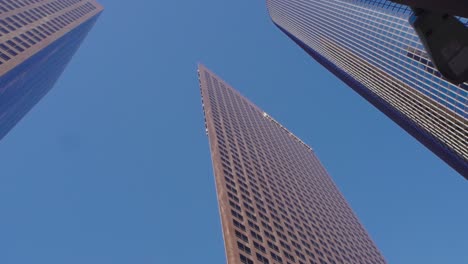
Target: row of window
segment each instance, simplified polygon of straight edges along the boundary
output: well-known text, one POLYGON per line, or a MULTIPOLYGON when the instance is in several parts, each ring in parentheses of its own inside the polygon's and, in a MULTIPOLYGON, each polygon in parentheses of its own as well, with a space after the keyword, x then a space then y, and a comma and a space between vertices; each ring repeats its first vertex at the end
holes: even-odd
MULTIPOLYGON (((216 176, 223 179, 229 200, 230 212, 238 241, 239 250, 245 254, 247 263, 251 256, 273 253, 288 263, 298 261, 302 263, 307 260, 311 263, 317 263, 315 259, 335 259, 342 263, 358 262, 359 258, 352 253, 358 251, 362 255, 370 254, 366 250, 375 250, 365 240, 359 241, 363 230, 355 227, 358 223, 355 219, 350 221, 352 214, 341 198, 337 200, 336 189, 331 182, 318 182, 326 179, 326 173, 317 161, 299 141, 292 140, 289 132, 263 116, 262 112, 243 101, 240 96, 209 76, 204 76, 209 88, 207 97, 212 108, 210 112, 216 134, 216 140, 224 173, 216 176), (322 179, 315 180, 307 175, 325 175, 322 179), (347 235, 337 237, 336 233, 344 233, 347 235)), ((274 257, 268 256, 267 260, 274 257)))
POLYGON ((84 0, 58 0, 54 2, 50 2, 40 6, 35 7, 13 15, 0 20, 0 36, 16 30, 22 27, 32 23, 46 17, 57 13, 84 0))
MULTIPOLYGON (((285 197, 286 201, 285 202, 291 207, 295 207, 296 209, 302 207, 298 204, 300 200, 304 200, 300 198, 296 199, 293 197, 294 201, 291 202, 295 204, 293 205, 291 204, 288 197, 285 197)), ((225 154, 226 153, 222 150, 222 146, 220 150, 224 152, 221 153, 221 157, 224 163, 229 167, 230 167, 230 162, 226 160, 230 158, 225 154)), ((259 180, 261 181, 260 186, 262 186, 264 190, 268 190, 268 187, 266 187, 266 183, 261 176, 261 173, 257 172, 257 174, 260 174, 259 180)), ((279 191, 275 186, 274 182, 272 182, 268 179, 271 185, 270 187, 273 191, 273 195, 275 195, 276 196, 279 191)), ((252 182, 251 186, 255 187, 255 189, 258 189, 258 185, 256 188, 256 184, 252 182)), ((287 182, 286 182, 284 184, 287 188, 288 184, 287 182)), ((284 203, 282 206, 280 203, 280 208, 284 207, 284 203)), ((297 216, 293 210, 292 214, 297 216)), ((238 163, 234 159, 234 164, 238 163)), ((239 168, 236 164, 235 169, 239 168)), ((242 173, 242 171, 238 171, 238 173, 242 173)), ((302 203, 306 203, 306 201, 302 201, 302 203)), ((301 213, 303 217, 305 217, 306 216, 301 213)), ((290 189, 291 192, 295 190, 291 189, 290 189)), ((264 194, 268 196, 270 195, 266 194, 264 194)), ((271 199, 271 195, 269 198, 271 199)), ((266 198, 267 200, 268 202, 268 198, 266 198)), ((305 218, 304 221, 306 221, 305 218)))
MULTIPOLYGON (((65 27, 96 9, 96 7, 90 3, 87 3, 83 5, 65 13, 57 17, 55 17, 40 25, 35 28, 26 31, 1 44, 0 42, 0 64, 2 64, 39 42, 40 42, 65 27)), ((2 21, 0 20, 0 25, 2 21)))
MULTIPOLYGON (((277 210, 271 207, 275 205, 266 197, 263 198, 269 203, 268 208, 272 213, 271 214, 272 218, 276 220, 279 219, 274 215, 279 214, 277 210)), ((277 209, 282 212, 286 215, 281 217, 285 218, 288 217, 288 212, 281 208, 285 208, 283 203, 276 199, 276 201, 280 207, 277 209)), ((295 221, 297 222, 298 221, 296 212, 294 210, 290 212, 292 214, 291 218, 295 221)), ((305 219, 305 215, 300 211, 299 210, 300 217, 302 221, 303 222, 308 223, 307 219, 305 219)), ((227 177, 232 177, 229 172, 225 171, 227 182, 229 182, 232 184, 233 180, 228 179, 227 177)), ((258 210, 266 214, 266 210, 259 205, 257 204, 258 210)), ((286 204, 288 204, 288 207, 292 207, 298 209, 299 205, 294 206, 292 205, 286 200, 286 204)), ((249 183, 252 185, 249 186, 256 186, 255 179, 250 179, 254 181, 254 182, 249 183)), ((295 223, 296 227, 300 230, 303 231, 302 227, 301 227, 296 224, 295 223)), ((244 177, 237 174, 236 176, 240 178, 242 178, 238 180, 240 180, 244 177)), ((265 196, 270 196, 266 193, 264 193, 265 196)), ((325 218, 325 222, 328 224, 329 223, 325 218)), ((222 157, 223 163, 225 159, 222 157)), ((246 185, 240 181, 239 183, 246 185)), ((263 187, 264 190, 267 187, 263 187)), ((287 199, 287 196, 283 198, 287 199)), ((315 220, 311 219, 315 222, 316 224, 315 220)), ((257 196, 254 197, 257 199, 257 196)), ((235 184, 233 187, 235 188, 235 184)), ((326 215, 327 211, 325 211, 326 215)), ((231 186, 228 187, 232 188, 231 186)), ((280 197, 277 198, 281 199, 280 197)), ((246 205, 243 206, 246 207, 246 205)), ((270 198, 271 200, 271 195, 270 198)))
POLYGON ((408 14, 412 12, 408 6, 399 4, 393 3, 387 0, 354 0, 354 1, 359 3, 360 4, 364 4, 372 6, 372 8, 380 8, 386 11, 390 11, 398 13, 408 14))
MULTIPOLYGON (((235 157, 231 157, 234 159, 234 163, 236 164, 239 159, 234 156, 235 157), (237 158, 237 161, 236 160, 237 158)), ((234 142, 229 139, 230 141, 231 147, 234 142)), ((248 164, 244 164, 247 168, 247 170, 250 170, 248 167, 248 164)), ((235 154, 236 150, 232 149, 230 150, 234 152, 235 154)), ((285 184, 287 187, 288 185, 287 181, 286 183, 282 183, 285 184)), ((277 191, 274 187, 273 189, 276 193, 277 191)), ((272 163, 278 161, 274 161, 270 160, 272 163)), ((236 142, 239 144, 240 144, 240 142, 236 142)), ((222 145, 223 145, 223 143, 219 143, 222 145)), ((296 204, 294 204, 297 206, 300 206, 296 204)), ((238 169, 237 165, 236 168, 237 169, 238 169)), ((259 173, 258 171, 255 173, 259 173)), ((218 128, 217 131, 219 131, 218 128)), ((242 157, 243 159, 245 158, 243 157, 242 157)), ((255 161, 252 162, 255 163, 255 161)), ((293 168, 292 168, 293 170, 295 169, 293 168)), ((284 173, 285 172, 281 173, 284 174, 284 173)), ((297 199, 296 202, 298 202, 297 199)), ((290 190, 293 191, 295 190, 290 190)), ((222 140, 221 138, 220 140, 222 140)), ((250 149, 249 151, 251 151, 250 149)), ((254 167, 256 167, 255 165, 254 167)), ((256 169, 258 169, 257 167, 256 169)), ((249 171, 251 172, 253 171, 249 171)), ((281 168, 280 169, 281 171, 281 168)))
POLYGON ((29 5, 35 4, 40 2, 44 0, 1 0, 0 3, 0 14, 6 12, 12 11, 26 6, 29 5))

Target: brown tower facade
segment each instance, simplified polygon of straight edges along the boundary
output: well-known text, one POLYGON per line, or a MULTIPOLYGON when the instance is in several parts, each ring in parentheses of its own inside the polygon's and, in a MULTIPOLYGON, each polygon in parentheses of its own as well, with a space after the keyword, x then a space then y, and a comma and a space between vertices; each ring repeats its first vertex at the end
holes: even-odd
POLYGON ((257 107, 206 68, 200 65, 198 71, 207 130, 210 146, 228 264, 353 264, 377 264, 386 262, 316 156, 311 148, 266 113, 257 107))

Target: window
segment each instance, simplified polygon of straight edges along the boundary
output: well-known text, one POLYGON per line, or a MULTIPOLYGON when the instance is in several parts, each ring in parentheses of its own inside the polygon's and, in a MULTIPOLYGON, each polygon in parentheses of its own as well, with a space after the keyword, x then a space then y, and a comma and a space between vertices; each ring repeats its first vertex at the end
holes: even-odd
POLYGON ((264 247, 258 243, 254 241, 253 243, 255 248, 260 251, 264 253, 266 253, 266 251, 265 247, 264 247))
POLYGON ((270 233, 266 231, 264 231, 265 236, 272 240, 272 241, 276 242, 276 240, 275 236, 274 236, 270 233))
POLYGON ((258 261, 259 259, 260 263, 265 264, 269 264, 269 260, 265 257, 258 253, 256 254, 258 261))
POLYGON ((240 259, 241 263, 246 264, 253 264, 253 261, 241 254, 240 255, 240 259))
POLYGON ((259 226, 254 223, 250 221, 248 221, 249 226, 257 231, 261 231, 260 230, 259 226))
POLYGON ((248 240, 247 236, 246 236, 237 230, 235 230, 236 237, 237 237, 245 242, 248 242, 248 240))
POLYGON ((279 263, 283 263, 282 258, 274 253, 272 252, 270 252, 271 257, 276 261, 279 263))
POLYGON ((295 260, 295 258, 290 254, 286 252, 283 252, 286 258, 294 262, 295 260))
POLYGON ((274 244, 270 241, 267 241, 267 243, 269 247, 277 252, 279 252, 279 248, 274 244))
POLYGON ((235 227, 239 228, 240 230, 244 231, 246 230, 245 226, 240 223, 234 219, 233 218, 233 223, 235 227))
POLYGON ((252 237, 258 240, 259 241, 263 242, 263 239, 260 235, 253 231, 251 231, 251 233, 252 237))
POLYGON ((18 55, 19 54, 4 44, 0 44, 0 48, 4 51, 5 51, 11 55, 14 56, 18 55))
POLYGON ((242 251, 243 251, 248 254, 250 255, 251 253, 251 249, 243 244, 239 242, 236 244, 238 244, 238 248, 242 251))
POLYGON ((242 221, 243 221, 243 216, 236 211, 235 210, 231 210, 232 215, 236 218, 242 221))

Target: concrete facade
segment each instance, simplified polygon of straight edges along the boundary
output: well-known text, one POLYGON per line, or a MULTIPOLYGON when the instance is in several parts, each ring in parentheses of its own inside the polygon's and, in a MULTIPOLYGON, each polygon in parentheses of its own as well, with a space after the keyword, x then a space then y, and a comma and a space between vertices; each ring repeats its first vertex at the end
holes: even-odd
POLYGON ((199 77, 207 132, 209 140, 228 264, 344 264, 373 264, 386 263, 381 254, 310 147, 266 113, 257 107, 205 67, 199 65, 199 77))

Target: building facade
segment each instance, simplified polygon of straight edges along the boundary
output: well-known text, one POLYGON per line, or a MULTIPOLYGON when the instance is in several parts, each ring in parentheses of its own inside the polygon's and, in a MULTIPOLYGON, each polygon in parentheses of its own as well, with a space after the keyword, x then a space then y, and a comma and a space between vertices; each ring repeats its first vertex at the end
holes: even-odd
POLYGON ((53 86, 97 19, 103 8, 93 0, 5 0, 0 2, 0 139, 4 137, 14 126, 53 86))
POLYGON ((354 264, 373 264, 386 263, 382 256, 318 159, 311 148, 276 121, 203 66, 199 66, 199 76, 206 127, 210 145, 225 245, 228 264, 354 264))
MULTIPOLYGON (((428 56, 416 33, 408 22, 411 11, 408 7, 385 0, 267 0, 268 9, 274 24, 315 59, 398 124, 461 174, 468 180, 468 84, 454 85, 444 79, 434 66, 428 56)), ((468 26, 468 19, 461 19, 468 26)))

